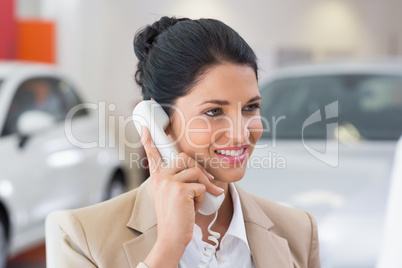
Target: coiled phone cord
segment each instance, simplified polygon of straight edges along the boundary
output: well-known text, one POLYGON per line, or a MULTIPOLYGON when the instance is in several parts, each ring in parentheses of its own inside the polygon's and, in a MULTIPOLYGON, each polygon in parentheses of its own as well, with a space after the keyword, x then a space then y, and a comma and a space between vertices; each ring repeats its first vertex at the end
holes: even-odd
POLYGON ((216 210, 214 219, 211 222, 208 227, 208 231, 210 235, 211 234, 208 238, 211 242, 215 243, 215 245, 210 245, 212 244, 207 243, 204 249, 203 255, 200 260, 201 263, 196 267, 198 268, 207 268, 212 260, 212 259, 215 254, 216 250, 219 245, 219 243, 218 239, 220 238, 220 234, 211 230, 212 225, 214 224, 216 220, 218 215, 218 210, 217 212, 216 210))

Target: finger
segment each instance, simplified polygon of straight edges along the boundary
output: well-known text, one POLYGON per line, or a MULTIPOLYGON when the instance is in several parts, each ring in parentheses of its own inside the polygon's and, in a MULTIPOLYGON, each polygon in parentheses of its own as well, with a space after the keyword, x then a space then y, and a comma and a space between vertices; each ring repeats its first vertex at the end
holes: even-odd
POLYGON ((223 189, 220 188, 213 184, 205 175, 200 168, 201 167, 195 167, 187 169, 186 169, 181 172, 177 173, 174 177, 175 180, 178 181, 186 183, 197 183, 202 184, 205 186, 206 190, 207 191, 214 195, 220 195, 223 193, 223 189))
POLYGON ((190 183, 192 184, 188 184, 188 185, 191 189, 192 198, 194 203, 194 207, 195 211, 198 211, 202 205, 205 194, 206 188, 203 184, 197 183, 190 183))
POLYGON ((141 141, 144 147, 148 160, 150 173, 152 174, 156 172, 160 167, 161 162, 162 164, 162 159, 155 145, 152 140, 149 132, 147 127, 143 126, 142 125, 142 130, 141 141))
POLYGON ((212 181, 214 178, 204 167, 204 166, 197 162, 194 158, 190 157, 189 158, 189 162, 188 167, 199 167, 201 170, 206 176, 208 180, 212 181))
POLYGON ((182 152, 170 162, 167 166, 169 169, 173 169, 173 172, 176 173, 180 172, 185 169, 188 168, 199 167, 201 170, 209 180, 213 180, 214 178, 206 169, 193 158, 188 155, 187 154, 182 152))
POLYGON ((208 180, 212 180, 213 177, 203 168, 201 164, 200 164, 191 157, 185 153, 182 152, 170 162, 167 166, 171 171, 173 175, 174 174, 177 173, 182 172, 186 169, 188 169, 196 167, 200 169, 204 175, 208 180))

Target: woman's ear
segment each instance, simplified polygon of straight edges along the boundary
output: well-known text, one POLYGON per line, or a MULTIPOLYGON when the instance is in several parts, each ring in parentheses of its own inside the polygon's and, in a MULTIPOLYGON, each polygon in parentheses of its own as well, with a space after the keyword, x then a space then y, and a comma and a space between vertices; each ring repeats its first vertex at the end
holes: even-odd
POLYGON ((175 138, 170 135, 171 133, 171 125, 169 125, 164 131, 167 137, 171 144, 172 143, 174 139, 175 138))
POLYGON ((164 131, 167 136, 169 135, 171 126, 169 123, 169 125, 164 131))

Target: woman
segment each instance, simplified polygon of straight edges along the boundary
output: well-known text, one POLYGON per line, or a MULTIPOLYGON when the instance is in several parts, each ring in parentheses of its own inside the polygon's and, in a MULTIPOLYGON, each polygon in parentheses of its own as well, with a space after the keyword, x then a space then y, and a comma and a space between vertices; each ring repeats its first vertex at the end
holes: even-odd
POLYGON ((257 66, 255 54, 243 39, 232 29, 220 21, 210 19, 190 20, 164 17, 139 32, 134 39, 134 49, 139 61, 135 79, 141 88, 144 99, 153 99, 162 105, 170 118, 170 124, 165 132, 180 154, 167 165, 161 165, 161 158, 151 139, 148 131, 144 127, 141 139, 147 154, 150 167, 150 178, 137 189, 112 200, 90 207, 71 212, 62 220, 63 241, 61 267, 197 267, 203 257, 205 244, 212 243, 208 238, 208 226, 215 216, 197 213, 206 192, 219 196, 223 191, 226 195, 212 229, 220 234, 218 250, 211 257, 210 267, 320 267, 318 252, 318 240, 315 222, 308 213, 284 207, 263 199, 250 195, 234 184, 243 177, 255 144, 261 136, 262 128, 259 112, 260 96, 257 83, 257 66))

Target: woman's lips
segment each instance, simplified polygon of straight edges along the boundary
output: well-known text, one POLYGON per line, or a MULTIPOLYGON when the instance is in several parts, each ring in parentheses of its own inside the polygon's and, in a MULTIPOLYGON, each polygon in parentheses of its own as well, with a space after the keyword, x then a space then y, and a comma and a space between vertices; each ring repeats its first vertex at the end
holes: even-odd
POLYGON ((247 144, 246 146, 236 147, 230 147, 219 149, 218 150, 238 150, 243 149, 243 152, 239 155, 234 156, 226 155, 221 154, 217 152, 217 150, 215 150, 216 155, 224 161, 227 162, 232 165, 235 165, 243 163, 245 161, 248 149, 248 148, 247 144))

